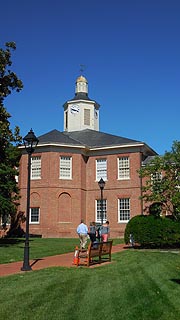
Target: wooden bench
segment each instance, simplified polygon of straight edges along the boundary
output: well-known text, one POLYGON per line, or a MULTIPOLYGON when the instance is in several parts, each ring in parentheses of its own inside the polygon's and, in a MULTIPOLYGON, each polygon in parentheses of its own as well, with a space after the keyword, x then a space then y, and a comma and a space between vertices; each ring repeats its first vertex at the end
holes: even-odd
POLYGON ((107 261, 111 261, 111 253, 113 240, 105 242, 97 242, 93 244, 92 241, 89 245, 87 250, 85 251, 79 251, 79 265, 81 265, 83 259, 83 265, 85 265, 88 267, 96 263, 101 263, 107 261))

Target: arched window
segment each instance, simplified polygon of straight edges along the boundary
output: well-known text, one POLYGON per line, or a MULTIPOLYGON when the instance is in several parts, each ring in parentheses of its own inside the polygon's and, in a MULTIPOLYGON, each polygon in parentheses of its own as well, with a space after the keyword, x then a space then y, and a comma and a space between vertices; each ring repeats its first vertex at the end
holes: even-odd
POLYGON ((61 193, 58 199, 58 222, 71 222, 72 220, 71 207, 72 209, 72 201, 71 196, 67 193, 61 193))

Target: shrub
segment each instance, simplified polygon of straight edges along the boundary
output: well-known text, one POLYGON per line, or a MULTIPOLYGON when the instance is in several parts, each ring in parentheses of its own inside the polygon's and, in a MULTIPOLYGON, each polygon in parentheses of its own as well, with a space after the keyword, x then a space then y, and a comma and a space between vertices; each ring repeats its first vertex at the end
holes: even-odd
POLYGON ((137 243, 142 247, 157 247, 161 247, 159 248, 168 247, 180 247, 180 223, 172 220, 168 218, 157 217, 152 215, 147 216, 143 215, 138 215, 140 216, 133 217, 128 223, 125 230, 124 240, 127 245, 130 241, 130 235, 133 235, 133 238, 136 244, 137 243))
POLYGON ((153 216, 159 217, 162 211, 162 204, 159 202, 154 202, 154 203, 150 205, 149 210, 149 214, 151 215, 155 215, 153 216))

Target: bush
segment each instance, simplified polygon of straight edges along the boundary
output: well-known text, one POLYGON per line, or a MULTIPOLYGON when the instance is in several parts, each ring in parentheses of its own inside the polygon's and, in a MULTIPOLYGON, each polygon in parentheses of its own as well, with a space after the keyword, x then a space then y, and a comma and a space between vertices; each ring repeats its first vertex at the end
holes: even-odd
POLYGON ((133 217, 128 223, 125 230, 124 240, 127 245, 130 241, 130 235, 133 235, 134 242, 139 244, 142 247, 156 248, 171 247, 180 247, 180 223, 167 218, 158 217, 150 215, 148 216, 142 215, 138 215, 140 216, 133 217))

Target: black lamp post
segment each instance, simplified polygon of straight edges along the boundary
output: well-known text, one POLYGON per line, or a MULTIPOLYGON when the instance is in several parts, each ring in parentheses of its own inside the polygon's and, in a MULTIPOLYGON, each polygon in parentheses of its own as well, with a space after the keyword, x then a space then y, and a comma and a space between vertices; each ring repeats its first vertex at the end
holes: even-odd
POLYGON ((101 191, 101 200, 100 204, 101 218, 101 225, 103 225, 103 190, 105 186, 105 181, 101 178, 98 183, 99 187, 101 191))
POLYGON ((32 129, 28 132, 28 133, 23 139, 24 145, 26 150, 28 154, 28 169, 27 188, 27 198, 26 217, 26 230, 25 237, 24 256, 23 265, 21 269, 23 271, 28 271, 32 270, 30 265, 29 262, 29 221, 30 201, 30 183, 31 163, 31 156, 35 149, 39 141, 35 135, 32 129))

